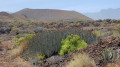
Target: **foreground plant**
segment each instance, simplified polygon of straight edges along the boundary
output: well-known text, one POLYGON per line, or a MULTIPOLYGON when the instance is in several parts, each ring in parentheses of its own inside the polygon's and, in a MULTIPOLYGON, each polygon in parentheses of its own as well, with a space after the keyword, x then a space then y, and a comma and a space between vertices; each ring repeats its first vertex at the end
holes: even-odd
POLYGON ((102 53, 102 55, 106 63, 113 62, 118 59, 119 55, 117 51, 112 49, 113 48, 107 48, 109 49, 104 49, 102 53))
POLYGON ((66 67, 96 67, 95 61, 94 60, 90 58, 88 54, 77 54, 79 55, 74 55, 73 58, 75 60, 71 60, 66 67))
MULTIPOLYGON (((16 48, 21 45, 22 42, 26 41, 26 42, 31 39, 36 35, 34 34, 29 34, 24 37, 20 37, 16 42, 14 46, 14 48, 16 48)), ((23 36, 21 35, 17 35, 16 37, 23 36)), ((23 46, 27 46, 27 42, 26 44, 23 46)))
POLYGON ((69 37, 68 35, 66 39, 61 41, 62 45, 60 50, 59 55, 62 55, 69 54, 69 53, 74 51, 77 50, 84 48, 88 46, 86 42, 79 37, 81 36, 71 34, 69 37))
MULTIPOLYGON (((52 30, 45 31, 41 33, 38 34, 28 41, 27 45, 27 49, 25 50, 23 54, 24 54, 23 57, 28 60, 29 60, 29 58, 35 59, 33 58, 39 58, 44 56, 44 59, 50 57, 54 55, 58 55, 59 51, 60 53, 61 45, 62 45, 61 42, 63 40, 68 36, 72 34, 75 34, 71 36, 73 36, 71 39, 70 43, 72 43, 74 44, 74 45, 73 45, 75 47, 72 47, 74 48, 70 47, 71 49, 69 50, 67 47, 66 50, 68 50, 67 53, 64 53, 64 49, 63 52, 64 54, 63 55, 71 52, 77 49, 81 49, 87 46, 86 45, 86 44, 90 44, 95 42, 100 40, 98 39, 100 38, 98 38, 94 35, 89 32, 89 34, 87 31, 72 29, 69 29, 65 30, 54 30, 50 31, 52 30), (83 45, 78 45, 81 44, 83 45), (39 57, 38 55, 39 53, 39 57), (85 42, 87 43, 84 43, 85 42), (77 44, 75 44, 74 43, 75 43, 77 44), (79 48, 76 48, 77 47, 79 48)), ((73 46, 71 45, 73 44, 68 45, 71 46, 73 46)))

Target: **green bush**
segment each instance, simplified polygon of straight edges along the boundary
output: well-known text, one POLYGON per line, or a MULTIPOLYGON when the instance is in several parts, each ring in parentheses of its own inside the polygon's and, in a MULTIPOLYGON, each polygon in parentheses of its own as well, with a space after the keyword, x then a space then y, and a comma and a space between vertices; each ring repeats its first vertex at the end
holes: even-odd
POLYGON ((23 37, 19 38, 16 42, 14 46, 14 48, 18 47, 23 40, 26 40, 24 39, 26 38, 23 37))
POLYGON ((25 36, 25 39, 29 40, 33 38, 33 37, 37 35, 34 34, 27 34, 29 35, 25 36))
MULTIPOLYGON (((14 46, 14 48, 18 47, 21 43, 22 42, 26 40, 26 41, 32 39, 33 36, 35 36, 35 34, 29 34, 24 37, 22 36, 24 35, 21 34, 17 35, 13 38, 17 38, 18 37, 19 38, 16 42, 14 46)), ((26 45, 27 45, 27 44, 26 43, 26 45)))
POLYGON ((60 50, 59 55, 64 55, 74 51, 77 50, 84 48, 88 46, 86 42, 79 37, 81 36, 71 34, 71 36, 67 36, 67 38, 66 39, 61 41, 62 45, 61 49, 60 50))

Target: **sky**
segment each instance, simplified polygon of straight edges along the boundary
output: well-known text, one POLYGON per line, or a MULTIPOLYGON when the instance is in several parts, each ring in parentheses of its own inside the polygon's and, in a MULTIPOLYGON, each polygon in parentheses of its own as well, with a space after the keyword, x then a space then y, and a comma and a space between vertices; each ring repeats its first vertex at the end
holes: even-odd
POLYGON ((0 0, 0 11, 6 11, 11 13, 16 12, 25 8, 38 9, 55 9, 68 10, 72 10, 82 13, 93 12, 97 12, 103 9, 105 9, 114 8, 112 9, 120 8, 120 0, 0 0))

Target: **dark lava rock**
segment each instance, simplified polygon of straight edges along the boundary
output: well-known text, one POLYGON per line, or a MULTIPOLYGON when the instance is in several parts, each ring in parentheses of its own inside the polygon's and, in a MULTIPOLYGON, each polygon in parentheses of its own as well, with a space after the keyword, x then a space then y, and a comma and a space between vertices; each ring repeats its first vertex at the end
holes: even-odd
POLYGON ((64 57, 62 56, 53 56, 51 57, 46 59, 41 62, 41 64, 37 64, 41 67, 56 67, 60 66, 60 64, 58 64, 64 60, 64 57))
POLYGON ((6 33, 10 33, 10 32, 12 29, 12 27, 6 27, 4 28, 0 28, 0 33, 2 34, 6 33))
POLYGON ((120 48, 120 41, 118 45, 120 48))

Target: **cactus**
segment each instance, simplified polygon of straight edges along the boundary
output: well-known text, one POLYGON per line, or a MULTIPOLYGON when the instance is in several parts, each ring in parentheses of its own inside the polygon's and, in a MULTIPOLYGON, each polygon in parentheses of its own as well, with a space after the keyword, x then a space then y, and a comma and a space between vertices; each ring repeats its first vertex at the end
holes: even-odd
POLYGON ((112 49, 113 48, 108 48, 110 49, 104 49, 102 53, 102 55, 106 63, 113 62, 117 60, 119 56, 117 51, 112 49))
POLYGON ((79 35, 83 41, 84 40, 87 44, 95 43, 93 42, 99 41, 99 38, 98 38, 92 34, 82 30, 78 30, 74 29, 70 30, 69 29, 67 30, 60 30, 56 31, 56 30, 49 31, 45 31, 43 32, 38 34, 32 38, 32 39, 28 41, 27 46, 28 49, 25 50, 23 54, 26 54, 24 55, 26 59, 28 57, 26 52, 28 51, 30 56, 35 57, 36 57, 36 54, 39 53, 43 55, 45 55, 45 59, 46 57, 50 57, 50 56, 58 54, 59 50, 60 52, 61 44, 62 39, 63 40, 68 36, 72 34, 75 35, 79 35))

